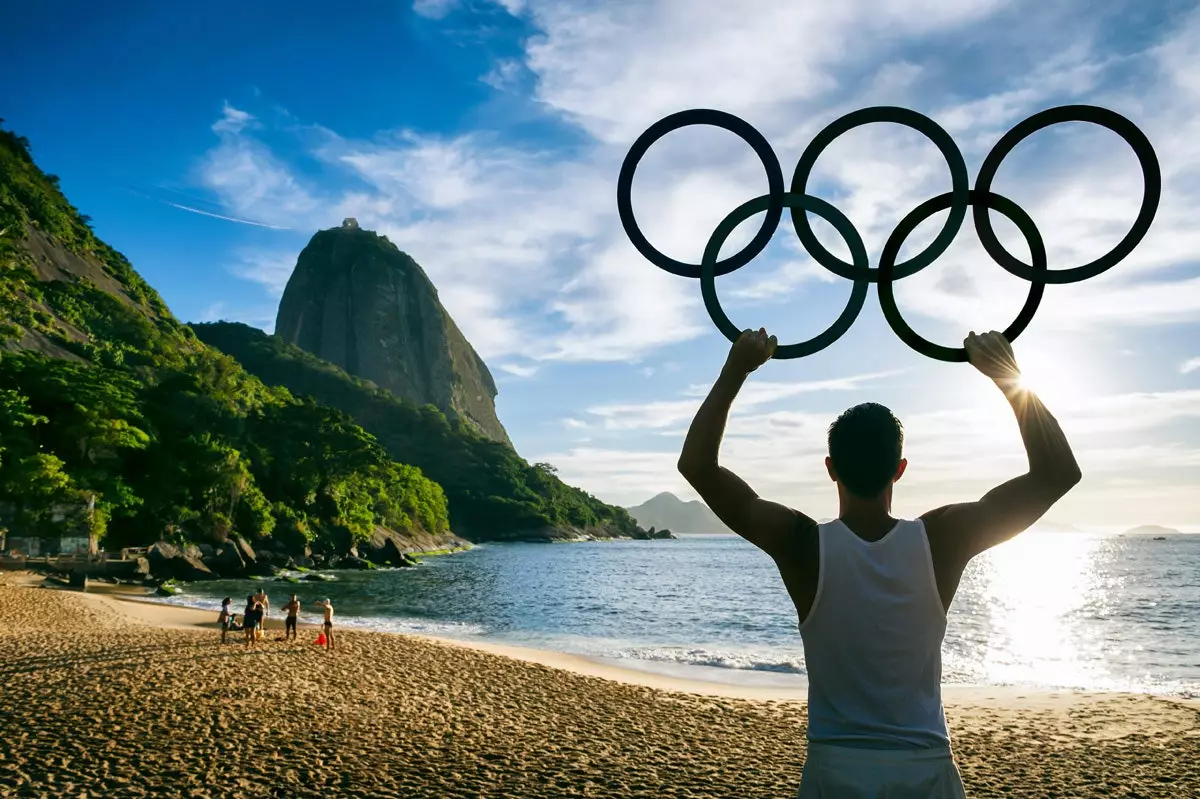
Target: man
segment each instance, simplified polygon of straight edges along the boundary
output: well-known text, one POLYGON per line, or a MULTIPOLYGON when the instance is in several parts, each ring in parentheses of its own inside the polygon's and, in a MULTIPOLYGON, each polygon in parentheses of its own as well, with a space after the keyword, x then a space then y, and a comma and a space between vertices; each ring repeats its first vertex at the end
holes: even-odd
POLYGON ((681 473, 727 526, 766 552, 774 560, 798 613, 809 683, 807 754, 797 799, 862 799, 885 795, 892 799, 960 799, 966 795, 952 754, 940 691, 941 651, 947 613, 967 563, 978 554, 1025 531, 1080 480, 1080 470, 1059 425, 1033 393, 1019 386, 1020 372, 1008 342, 1001 333, 969 334, 964 343, 970 362, 1005 394, 1015 413, 1028 458, 1028 472, 992 489, 977 501, 943 506, 910 521, 891 517, 892 485, 905 473, 902 427, 889 410, 872 402, 846 410, 829 429, 827 471, 839 490, 839 518, 824 525, 786 506, 762 499, 739 477, 718 463, 718 453, 730 407, 747 376, 771 357, 777 341, 763 330, 745 331, 731 349, 722 372, 692 422, 678 464, 681 473))
POLYGON ((291 595, 289 602, 282 607, 286 613, 285 624, 285 640, 296 640, 297 632, 298 613, 300 609, 300 605, 297 595, 291 595))
POLYGON ((326 598, 321 602, 315 603, 322 608, 324 612, 323 621, 323 631, 325 635, 325 646, 327 651, 334 648, 333 633, 333 607, 330 599, 326 598))

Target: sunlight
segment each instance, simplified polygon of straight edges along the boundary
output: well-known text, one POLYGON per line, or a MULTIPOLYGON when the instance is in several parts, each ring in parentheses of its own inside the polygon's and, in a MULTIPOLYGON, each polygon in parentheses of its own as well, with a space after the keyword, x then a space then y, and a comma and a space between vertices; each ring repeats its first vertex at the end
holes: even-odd
POLYGON ((1057 683, 1063 685, 1085 685, 1105 675, 1096 674, 1087 644, 1072 634, 1071 617, 1088 607, 1103 605, 1102 589, 1097 583, 1093 561, 1102 539, 1091 535, 1040 533, 1031 531, 990 551, 983 559, 984 602, 991 617, 991 631, 982 663, 988 678, 1001 683, 1028 681, 1057 683))
POLYGON ((1089 392, 1086 387, 1088 382, 1071 358, 1043 349, 1021 351, 1018 358, 1022 376, 1020 383, 1022 387, 1035 393, 1048 405, 1063 406, 1072 406, 1084 399, 1089 392))

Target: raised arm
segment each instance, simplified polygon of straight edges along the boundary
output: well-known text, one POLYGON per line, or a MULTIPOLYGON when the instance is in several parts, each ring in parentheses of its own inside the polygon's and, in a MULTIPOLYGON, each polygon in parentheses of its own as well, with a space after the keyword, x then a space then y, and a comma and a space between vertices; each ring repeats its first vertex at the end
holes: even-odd
POLYGON ((943 506, 922 516, 931 537, 963 566, 974 556, 1019 534, 1039 519, 1081 479, 1081 472, 1061 427, 1034 392, 1020 386, 1020 372, 1010 345, 1001 333, 995 331, 977 336, 973 331, 964 342, 971 363, 986 376, 992 379, 1008 400, 1015 414, 1028 458, 1028 472, 991 489, 978 501, 943 506))
POLYGON ((761 328, 757 332, 746 330, 732 346, 723 369, 691 423, 678 463, 678 470, 713 512, 732 530, 775 558, 785 553, 792 543, 798 526, 816 523, 784 505, 762 499, 743 479, 719 464, 718 455, 731 405, 748 375, 771 357, 777 342, 761 328))

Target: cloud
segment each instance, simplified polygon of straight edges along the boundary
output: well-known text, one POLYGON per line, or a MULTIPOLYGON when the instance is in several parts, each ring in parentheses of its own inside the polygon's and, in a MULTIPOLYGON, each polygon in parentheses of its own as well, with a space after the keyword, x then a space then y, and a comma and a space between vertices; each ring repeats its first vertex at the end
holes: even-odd
POLYGON ((297 255, 290 251, 274 251, 245 249, 236 254, 234 263, 227 266, 227 271, 240 278, 262 285, 272 297, 281 297, 296 265, 297 255))
POLYGON ((413 11, 417 14, 421 16, 433 19, 440 19, 445 17, 459 5, 459 0, 413 0, 413 11))
POLYGON ((1200 370, 1200 357, 1192 358, 1182 364, 1180 368, 1180 374, 1188 374, 1194 371, 1200 370))
MULTIPOLYGON (((1130 393, 1087 398, 1055 410, 1080 463, 1086 486, 1096 491, 1077 490, 1055 511, 1055 515, 1098 522, 1107 515, 1134 523, 1134 509, 1120 506, 1100 486, 1134 472, 1161 486, 1177 519, 1191 518, 1192 484, 1200 475, 1200 391, 1130 393), (1159 444, 1165 433, 1175 440, 1159 444)), ((1017 426, 1006 403, 1001 399, 986 406, 900 414, 906 431, 906 456, 911 463, 898 492, 905 513, 918 513, 943 503, 976 498, 994 485, 1024 472, 1028 465, 1017 426)), ((822 463, 826 454, 826 430, 839 411, 764 410, 739 398, 731 413, 722 447, 722 461, 766 496, 827 515, 837 501, 822 463)), ((581 485, 606 500, 630 505, 662 489, 693 495, 675 471, 679 440, 651 450, 644 436, 616 445, 581 447, 537 455, 536 460, 554 463, 566 481, 581 485)), ((636 432, 681 420, 664 402, 622 405, 618 424, 608 424, 613 416, 604 416, 606 429, 636 432)), ((694 413, 695 404, 680 402, 680 408, 694 413)))
POLYGON ((500 91, 510 91, 517 88, 524 69, 520 60, 509 58, 498 60, 491 70, 481 78, 482 82, 500 91))
MULTIPOLYGON (((1059 102, 1097 102, 1130 115, 1151 136, 1164 168, 1164 197, 1151 233, 1127 261, 1093 281, 1048 288, 1036 322, 1041 330, 1078 331, 1098 326, 1137 327, 1200 321, 1200 278, 1182 271, 1200 247, 1191 209, 1200 198, 1200 93, 1189 67, 1200 16, 1181 16, 1168 38, 1142 50, 1114 47, 1104 25, 1120 27, 1119 14, 1102 10, 1083 21, 1065 4, 898 0, 828 4, 763 4, 750 14, 740 5, 669 0, 641 4, 534 0, 500 4, 535 27, 517 60, 505 55, 484 79, 520 92, 511 79, 526 72, 537 107, 575 127, 569 141, 513 139, 481 130, 443 136, 401 129, 358 140, 309 124, 306 150, 345 179, 318 187, 248 130, 222 124, 221 143, 205 158, 201 181, 220 196, 230 216, 289 226, 327 226, 348 215, 387 235, 427 269, 448 309, 487 358, 629 362, 711 331, 696 283, 656 270, 631 246, 615 216, 614 179, 631 140, 662 115, 697 105, 741 114, 767 135, 785 167, 822 125, 863 103, 904 103, 924 110, 953 132, 969 162, 977 162, 1005 128, 1027 114, 1059 102)), ((1136 211, 1139 178, 1133 159, 1113 137, 1075 125, 1040 133, 1018 148, 1002 169, 995 186, 1029 211, 1045 237, 1054 269, 1095 258, 1119 239, 1136 211)), ((651 148, 634 181, 633 200, 639 223, 654 245, 673 257, 696 261, 713 227, 738 203, 763 192, 762 168, 744 144, 720 130, 688 129, 651 148)), ((858 129, 834 142, 816 163, 809 190, 835 202, 855 223, 874 259, 897 221, 918 203, 946 190, 945 164, 926 139, 891 124, 858 129)), ((914 327, 935 340, 956 339, 970 327, 1005 327, 1029 287, 991 263, 968 230, 936 264, 896 285, 897 302, 914 327)), ((748 274, 721 290, 731 305, 782 303, 802 291, 806 302, 822 305, 840 282, 805 256, 784 222, 784 245, 771 245, 748 274)), ((915 232, 902 259, 932 238, 936 218, 915 232)), ((730 237, 725 253, 743 245, 756 227, 751 219, 730 237)), ((1023 258, 1022 244, 1005 223, 996 224, 1003 243, 1023 258)), ((818 227, 818 237, 839 253, 834 234, 818 227)))
POLYGON ((223 108, 223 116, 210 127, 214 132, 236 134, 248 127, 257 127, 256 118, 248 112, 235 108, 225 102, 223 108))
POLYGON ((510 363, 502 363, 496 367, 502 371, 520 378, 525 378, 530 377, 537 373, 539 367, 528 365, 522 365, 510 363))
MULTIPOLYGON (((586 413, 599 417, 606 430, 667 430, 692 419, 709 390, 709 386, 692 386, 683 392, 689 399, 672 400, 643 403, 618 403, 597 405, 587 408, 586 413)), ((898 372, 882 372, 827 380, 784 383, 752 381, 744 386, 737 400, 737 414, 782 400, 816 392, 851 391, 873 381, 898 374, 898 372)))

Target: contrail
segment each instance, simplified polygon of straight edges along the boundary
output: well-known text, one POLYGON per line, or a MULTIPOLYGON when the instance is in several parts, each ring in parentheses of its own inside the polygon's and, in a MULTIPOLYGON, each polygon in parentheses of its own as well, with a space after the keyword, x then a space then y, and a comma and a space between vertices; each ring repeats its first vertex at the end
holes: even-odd
POLYGON ((183 210, 223 220, 271 229, 278 230, 293 230, 289 227, 272 225, 215 213, 177 203, 153 196, 130 186, 126 185, 125 189, 149 199, 183 210))
POLYGON ((224 220, 245 224, 278 230, 293 230, 289 227, 271 225, 252 221, 213 213, 168 201, 159 199, 158 201, 170 206, 195 213, 224 220))

